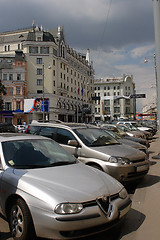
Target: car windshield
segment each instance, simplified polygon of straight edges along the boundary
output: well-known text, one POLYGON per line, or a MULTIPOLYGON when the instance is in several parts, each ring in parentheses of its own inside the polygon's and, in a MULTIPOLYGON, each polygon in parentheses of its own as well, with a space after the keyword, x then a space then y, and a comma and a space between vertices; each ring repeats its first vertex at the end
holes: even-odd
POLYGON ((90 147, 93 146, 103 146, 116 144, 120 144, 117 140, 107 133, 105 130, 97 128, 82 128, 80 129, 76 129, 74 130, 75 132, 83 142, 86 145, 90 147))
POLYGON ((110 130, 108 130, 104 128, 106 132, 112 136, 113 138, 118 139, 116 140, 123 138, 119 136, 121 135, 119 135, 115 132, 110 130))
POLYGON ((37 140, 29 139, 31 140, 27 140, 7 141, 2 143, 2 146, 5 160, 7 165, 8 165, 14 168, 20 168, 24 169, 33 168, 39 168, 55 166, 61 165, 72 164, 76 162, 76 159, 70 154, 66 151, 54 141, 53 140, 35 139, 37 140))

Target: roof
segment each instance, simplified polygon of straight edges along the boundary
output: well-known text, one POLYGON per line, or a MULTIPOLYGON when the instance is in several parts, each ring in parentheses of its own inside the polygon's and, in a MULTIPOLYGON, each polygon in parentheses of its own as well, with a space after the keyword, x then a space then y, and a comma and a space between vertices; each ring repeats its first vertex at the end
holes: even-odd
POLYGON ((31 125, 42 126, 58 127, 65 126, 73 129, 80 128, 98 128, 95 126, 83 123, 76 123, 64 122, 56 123, 58 122, 52 123, 48 122, 46 123, 42 123, 35 120, 33 120, 31 124, 31 125))

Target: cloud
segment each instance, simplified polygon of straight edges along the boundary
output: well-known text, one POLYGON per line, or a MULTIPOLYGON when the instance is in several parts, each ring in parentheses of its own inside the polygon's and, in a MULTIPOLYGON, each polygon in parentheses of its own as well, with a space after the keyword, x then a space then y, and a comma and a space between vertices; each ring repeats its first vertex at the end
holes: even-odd
POLYGON ((155 45, 153 44, 154 45, 141 46, 133 49, 130 53, 132 58, 137 58, 145 55, 151 57, 153 57, 149 54, 151 54, 151 51, 152 53, 155 48, 155 45))
MULTIPOLYGON (((41 26, 41 25, 46 29, 56 29, 59 25, 64 26, 64 31, 67 44, 79 52, 86 53, 86 49, 89 48, 91 53, 91 57, 93 61, 95 72, 95 78, 110 76, 110 77, 121 76, 123 74, 132 74, 138 90, 143 93, 143 91, 147 92, 149 87, 150 83, 154 82, 154 70, 153 63, 146 66, 144 66, 144 57, 152 57, 154 52, 154 34, 153 11, 152 0, 120 0, 116 1, 112 0, 57 0, 15 0, 13 5, 11 0, 1 0, 0 17, 1 24, 0 27, 0 32, 14 30, 22 28, 31 27, 33 18, 35 20, 35 24, 41 26)), ((146 100, 147 103, 149 97, 146 100)))

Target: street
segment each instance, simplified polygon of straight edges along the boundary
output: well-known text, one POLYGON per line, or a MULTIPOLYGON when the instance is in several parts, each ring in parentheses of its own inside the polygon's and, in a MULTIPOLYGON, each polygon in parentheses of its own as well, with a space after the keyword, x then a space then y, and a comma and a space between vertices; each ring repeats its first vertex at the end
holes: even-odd
MULTIPOLYGON (((102 234, 86 238, 84 240, 95 240, 99 239, 104 240, 141 240, 143 239, 148 240, 152 239, 153 240, 158 240, 160 235, 159 221, 160 213, 159 211, 160 207, 160 190, 159 192, 160 186, 160 160, 158 155, 159 153, 159 141, 158 134, 153 138, 150 148, 149 147, 151 166, 149 172, 142 180, 138 185, 133 185, 127 189, 132 200, 132 208, 128 214, 126 218, 122 228, 121 228, 116 231, 105 232, 102 234)), ((0 216, 0 240, 12 240, 9 231, 8 224, 1 214, 0 216)))

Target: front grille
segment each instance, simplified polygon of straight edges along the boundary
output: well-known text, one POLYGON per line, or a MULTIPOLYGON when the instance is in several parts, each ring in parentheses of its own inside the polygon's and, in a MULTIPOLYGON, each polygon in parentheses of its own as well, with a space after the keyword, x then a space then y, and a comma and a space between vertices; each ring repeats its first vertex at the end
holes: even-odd
POLYGON ((145 171, 137 173, 139 172, 135 172, 129 173, 127 178, 129 179, 130 178, 139 177, 143 176, 148 173, 148 170, 145 171))
POLYGON ((136 160, 131 160, 132 163, 140 163, 145 161, 144 157, 143 159, 137 159, 139 160, 135 159, 136 160))
MULTIPOLYGON (((83 205, 84 209, 86 207, 90 207, 98 205, 97 204, 97 200, 91 200, 93 201, 84 202, 83 205)), ((118 198, 119 198, 119 193, 117 193, 109 196, 111 201, 113 201, 118 198)))
POLYGON ((106 214, 110 214, 109 213, 111 210, 111 206, 110 201, 111 203, 110 197, 102 196, 104 197, 101 197, 96 200, 98 205, 102 211, 106 214))

